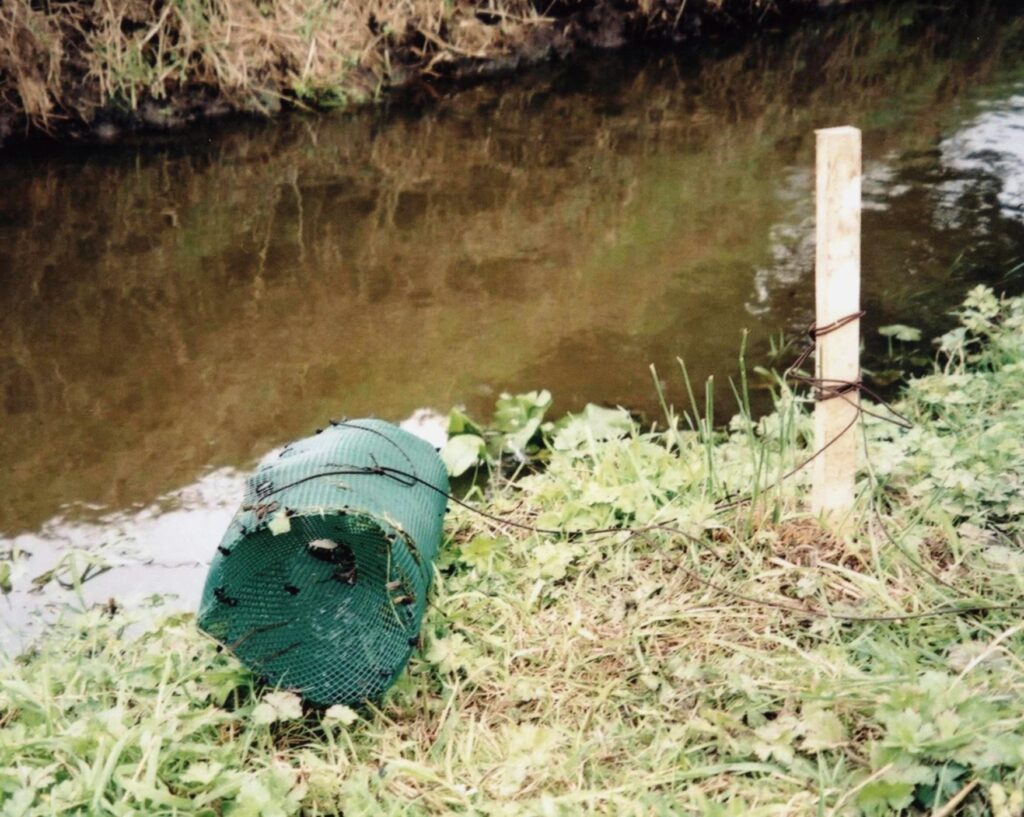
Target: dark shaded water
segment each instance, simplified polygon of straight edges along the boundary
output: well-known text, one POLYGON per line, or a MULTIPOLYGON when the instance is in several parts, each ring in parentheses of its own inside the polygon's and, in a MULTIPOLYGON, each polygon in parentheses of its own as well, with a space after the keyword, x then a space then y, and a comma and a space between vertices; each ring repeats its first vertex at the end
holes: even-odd
MULTIPOLYGON (((0 550, 25 549, 33 556, 13 562, 19 588, 68 548, 115 544, 128 564, 151 552, 166 562, 202 560, 215 543, 238 497, 238 473, 266 450, 340 415, 402 418, 419 408, 445 409, 458 402, 485 417, 498 392, 550 387, 562 412, 593 400, 658 413, 648 365, 655 362, 677 404, 684 401, 675 356, 683 356, 696 379, 733 376, 742 330, 749 329, 751 359, 766 360, 771 336, 806 325, 811 318, 813 130, 852 123, 865 131, 864 296, 868 350, 878 352, 877 326, 900 321, 934 334, 948 324, 946 313, 978 281, 1019 292, 1024 274, 1009 271, 1024 258, 1024 18, 982 4, 944 18, 919 5, 889 6, 757 41, 736 52, 702 59, 661 54, 615 56, 466 91, 419 109, 241 125, 135 145, 0 156, 0 454, 0 550)), ((133 591, 180 588, 193 597, 196 569, 164 567, 132 580, 133 591)), ((125 593, 123 569, 90 581, 95 597, 125 593)))

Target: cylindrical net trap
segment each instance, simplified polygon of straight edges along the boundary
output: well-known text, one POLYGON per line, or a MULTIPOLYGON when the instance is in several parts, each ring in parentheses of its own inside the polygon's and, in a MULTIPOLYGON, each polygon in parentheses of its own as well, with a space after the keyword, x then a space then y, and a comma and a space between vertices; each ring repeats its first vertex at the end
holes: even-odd
POLYGON ((379 699, 400 674, 417 642, 442 531, 449 482, 444 464, 429 443, 381 420, 357 420, 339 423, 268 456, 247 481, 244 501, 217 549, 209 571, 199 611, 198 626, 232 650, 252 670, 273 685, 297 691, 315 705, 352 704, 379 699))

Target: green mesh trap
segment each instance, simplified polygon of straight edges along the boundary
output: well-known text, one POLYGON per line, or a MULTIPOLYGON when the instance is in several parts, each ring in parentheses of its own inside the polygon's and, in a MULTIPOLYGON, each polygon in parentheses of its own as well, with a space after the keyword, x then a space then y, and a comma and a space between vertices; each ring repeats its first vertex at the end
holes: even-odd
POLYGON ((274 685, 298 691, 309 702, 322 706, 378 699, 399 676, 416 644, 441 536, 448 488, 446 468, 430 444, 388 423, 376 420, 358 420, 333 424, 315 436, 291 444, 264 459, 246 483, 245 499, 212 559, 199 611, 198 626, 232 650, 248 667, 274 685))

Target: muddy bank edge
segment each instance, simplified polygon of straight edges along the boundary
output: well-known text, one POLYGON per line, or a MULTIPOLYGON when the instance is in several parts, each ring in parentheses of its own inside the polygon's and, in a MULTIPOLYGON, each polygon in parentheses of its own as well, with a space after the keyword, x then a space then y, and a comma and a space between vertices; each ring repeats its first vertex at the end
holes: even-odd
POLYGON ((221 0, 110 0, 106 2, 30 0, 7 0, 0 4, 0 146, 35 136, 111 138, 127 130, 176 128, 197 120, 232 113, 274 114, 286 106, 321 108, 346 107, 375 99, 385 90, 436 77, 461 79, 507 71, 586 48, 610 49, 634 44, 687 42, 773 27, 823 9, 866 3, 870 0, 477 0, 467 3, 445 0, 221 0))

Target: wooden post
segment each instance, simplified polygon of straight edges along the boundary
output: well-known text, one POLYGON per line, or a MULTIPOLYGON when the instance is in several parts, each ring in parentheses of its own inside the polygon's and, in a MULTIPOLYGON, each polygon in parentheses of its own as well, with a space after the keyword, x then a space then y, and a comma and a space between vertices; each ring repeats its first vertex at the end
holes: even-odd
MULTIPOLYGON (((816 326, 825 327, 860 310, 861 158, 861 131, 853 127, 839 127, 817 131, 816 240, 816 326)), ((815 451, 825 450, 814 460, 812 507, 815 514, 839 515, 853 506, 858 436, 856 426, 859 408, 859 392, 851 391, 842 396, 817 402, 815 410, 815 451)), ((860 320, 854 320, 844 326, 817 338, 816 375, 826 389, 841 382, 858 382, 860 377, 859 348, 860 320)))

